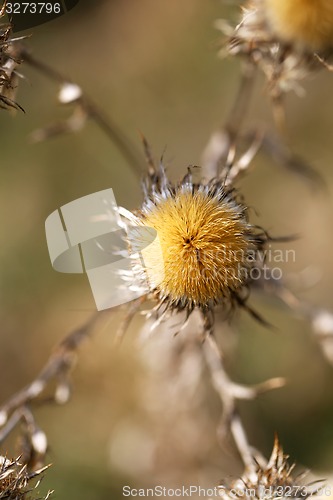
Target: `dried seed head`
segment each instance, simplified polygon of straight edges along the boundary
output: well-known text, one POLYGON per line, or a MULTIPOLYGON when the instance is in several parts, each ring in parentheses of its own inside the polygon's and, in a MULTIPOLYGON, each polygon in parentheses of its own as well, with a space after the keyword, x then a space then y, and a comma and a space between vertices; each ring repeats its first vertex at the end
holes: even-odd
POLYGON ((138 224, 151 227, 157 232, 157 244, 150 245, 143 253, 146 273, 149 280, 150 288, 158 298, 174 308, 191 310, 195 307, 199 307, 203 310, 209 309, 215 304, 224 302, 230 304, 234 296, 241 292, 248 284, 250 271, 256 264, 256 260, 266 238, 262 232, 248 222, 246 207, 237 201, 234 190, 225 187, 221 181, 213 181, 207 184, 194 184, 190 175, 186 176, 181 183, 175 186, 170 183, 162 172, 161 177, 152 182, 148 189, 142 210, 138 214, 138 224))
MULTIPOLYGON (((11 23, 0 23, 0 109, 12 110, 14 109, 24 111, 24 109, 15 101, 19 79, 24 77, 17 71, 17 67, 23 62, 22 59, 24 53, 26 53, 21 41, 31 35, 25 35, 17 37, 12 37, 12 29, 13 27, 11 23)), ((4 0, 0 9, 0 20, 6 16, 7 2, 4 0)))
MULTIPOLYGON (((38 487, 39 481, 34 485, 30 484, 33 480, 48 468, 48 466, 34 472, 29 473, 26 465, 22 465, 18 460, 8 460, 6 457, 0 456, 0 499, 17 500, 25 500, 32 499, 31 493, 34 488, 38 487)), ((44 499, 49 497, 49 492, 44 499)))
MULTIPOLYGON (((21 61, 18 48, 17 49, 16 39, 11 38, 12 26, 9 24, 0 24, 0 108, 7 109, 19 109, 23 110, 20 105, 15 102, 19 76, 16 70, 21 61)), ((0 10, 0 20, 5 14, 5 3, 0 10)))
POLYGON ((304 499, 314 495, 324 487, 323 481, 317 481, 307 484, 304 481, 306 474, 302 473, 294 476, 293 472, 296 464, 289 465, 288 460, 289 457, 283 453, 283 450, 277 438, 275 438, 273 450, 268 463, 261 457, 253 457, 254 469, 246 470, 242 477, 232 482, 232 484, 227 486, 222 484, 220 490, 220 494, 224 500, 238 500, 241 498, 248 500, 252 499, 269 500, 279 499, 280 500, 293 498, 296 499, 304 499))

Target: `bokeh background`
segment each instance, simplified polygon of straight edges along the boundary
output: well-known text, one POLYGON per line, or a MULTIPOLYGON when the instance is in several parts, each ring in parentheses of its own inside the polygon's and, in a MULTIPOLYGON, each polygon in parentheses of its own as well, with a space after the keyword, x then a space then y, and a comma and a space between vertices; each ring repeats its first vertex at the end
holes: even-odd
MULTIPOLYGON (((73 398, 65 407, 46 406, 37 410, 38 425, 47 433, 50 448, 48 460, 54 464, 42 483, 41 490, 55 489, 56 498, 84 500, 122 498, 122 485, 141 486, 192 484, 211 486, 243 470, 231 443, 222 448, 217 444, 216 428, 222 408, 195 349, 174 366, 169 353, 182 347, 182 340, 164 332, 145 342, 137 341, 145 322, 141 316, 134 319, 121 349, 115 350, 113 343, 116 326, 125 311, 115 311, 82 348, 73 378, 73 398)), ((236 92, 240 73, 239 61, 216 57, 221 35, 212 26, 217 17, 238 18, 238 3, 218 0, 100 0, 96 2, 82 0, 68 15, 33 29, 28 44, 34 55, 74 79, 119 127, 141 155, 139 130, 147 136, 157 159, 163 152, 170 176, 175 180, 184 174, 189 164, 200 165, 202 153, 212 132, 224 122, 236 92)), ((1 140, 0 191, 1 216, 0 281, 1 305, 0 398, 2 402, 33 378, 48 357, 54 345, 72 329, 85 322, 95 307, 85 276, 58 274, 51 268, 45 239, 44 221, 52 211, 71 200, 112 186, 118 203, 133 210, 141 203, 140 179, 135 171, 93 121, 77 134, 64 135, 40 144, 29 143, 29 133, 69 115, 70 110, 57 104, 57 85, 24 64, 20 70, 27 79, 21 82, 17 99, 27 113, 0 113, 1 140)), ((251 443, 268 457, 277 431, 285 449, 296 462, 327 476, 333 469, 333 368, 326 362, 305 320, 295 317, 276 299, 254 295, 251 302, 277 330, 267 330, 243 313, 236 315, 229 327, 218 322, 218 335, 226 345, 228 370, 238 382, 255 383, 274 376, 286 376, 290 382, 287 387, 240 406, 251 443)), ((333 124, 332 75, 324 71, 305 83, 305 97, 290 95, 287 100, 288 140, 294 151, 309 161, 325 179, 327 193, 316 190, 302 178, 292 174, 262 154, 255 159, 255 168, 237 185, 251 208, 251 218, 275 235, 300 234, 300 238, 289 245, 295 250, 296 261, 283 264, 284 272, 300 297, 318 306, 333 309, 332 215, 333 174, 332 129, 333 124), (298 274, 311 276, 304 287, 298 274)), ((263 125, 274 128, 264 80, 259 78, 247 121, 248 126, 263 125)))

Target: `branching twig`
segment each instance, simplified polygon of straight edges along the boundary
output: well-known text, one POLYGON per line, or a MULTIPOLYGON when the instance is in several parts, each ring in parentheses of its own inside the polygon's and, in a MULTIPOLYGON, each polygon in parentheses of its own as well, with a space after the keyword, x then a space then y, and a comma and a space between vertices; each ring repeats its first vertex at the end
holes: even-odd
MULTIPOLYGON (((70 333, 59 345, 49 359, 44 367, 34 381, 15 394, 4 404, 0 408, 0 426, 4 426, 13 412, 19 408, 27 404, 42 394, 50 380, 59 378, 61 376, 67 375, 74 362, 74 356, 77 349, 82 342, 90 333, 99 316, 97 312, 81 327, 70 333)), ((56 389, 55 400, 58 402, 65 402, 58 399, 56 389)))
POLYGON ((30 408, 30 404, 41 396, 52 380, 56 380, 56 387, 53 396, 42 401, 47 402, 52 401, 59 404, 66 402, 70 395, 69 384, 69 371, 73 366, 75 359, 76 352, 81 344, 91 333, 97 321, 101 317, 101 313, 96 313, 81 327, 70 333, 58 346, 48 360, 43 368, 35 379, 28 385, 16 393, 6 402, 0 407, 0 443, 1 445, 17 426, 20 423, 24 424, 24 433, 23 462, 28 466, 30 470, 35 470, 44 464, 47 450, 47 439, 46 435, 37 425, 33 413, 30 408))
POLYGON ((135 171, 140 175, 144 172, 144 166, 141 159, 141 155, 137 152, 135 148, 124 135, 117 125, 112 121, 110 117, 106 117, 102 110, 84 93, 80 86, 72 82, 58 71, 37 59, 22 45, 20 47, 20 56, 25 62, 39 71, 52 80, 61 85, 59 96, 59 101, 63 104, 74 104, 74 112, 67 120, 35 131, 32 135, 32 139, 36 141, 41 141, 65 132, 74 132, 82 128, 88 119, 93 119, 117 147, 121 153, 135 171))
POLYGON ((235 149, 235 145, 238 137, 241 132, 241 128, 248 108, 250 103, 250 99, 255 79, 256 67, 251 63, 245 63, 242 69, 241 82, 234 102, 225 124, 217 131, 212 135, 204 151, 202 161, 203 175, 208 178, 213 178, 219 175, 221 166, 225 165, 235 149))
POLYGON ((253 453, 249 444, 240 418, 237 411, 237 400, 250 400, 256 398, 258 395, 273 389, 279 388, 285 385, 285 379, 280 377, 270 379, 262 383, 252 386, 247 386, 233 382, 229 377, 224 369, 223 360, 213 334, 209 334, 206 338, 203 344, 204 353, 211 375, 213 384, 222 402, 223 408, 220 431, 221 435, 225 435, 226 430, 229 428, 245 466, 250 468, 253 467, 253 453))
MULTIPOLYGON (((19 424, 23 423, 28 450, 25 450, 26 462, 32 470, 44 464, 45 456, 47 449, 47 438, 45 434, 36 423, 34 415, 30 408, 32 402, 65 404, 70 396, 70 381, 69 374, 75 363, 77 352, 83 341, 90 336, 97 322, 106 314, 110 314, 110 310, 96 312, 90 317, 87 322, 67 335, 57 346, 40 372, 32 382, 9 398, 0 408, 0 446, 19 424), (52 380, 56 382, 54 393, 47 397, 40 399, 52 380)), ((145 297, 141 297, 132 301, 124 317, 117 327, 115 333, 115 343, 118 344, 135 314, 139 309, 145 297)))

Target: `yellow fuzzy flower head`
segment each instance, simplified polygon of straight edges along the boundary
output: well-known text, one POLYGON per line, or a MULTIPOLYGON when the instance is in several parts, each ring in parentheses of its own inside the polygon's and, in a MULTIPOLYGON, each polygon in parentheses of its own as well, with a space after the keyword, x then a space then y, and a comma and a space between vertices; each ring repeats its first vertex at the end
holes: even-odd
POLYGON ((333 47, 333 4, 332 0, 264 0, 267 18, 273 30, 280 39, 288 43, 295 44, 310 50, 319 51, 325 50, 333 47))
POLYGON ((225 301, 230 304, 235 297, 242 292, 250 280, 249 274, 256 262, 256 258, 266 239, 265 235, 248 222, 246 207, 236 201, 234 191, 224 187, 222 181, 213 181, 207 184, 193 184, 191 174, 185 177, 181 183, 175 186, 168 181, 163 170, 161 176, 153 181, 146 193, 146 199, 138 217, 139 224, 153 228, 157 232, 159 251, 153 244, 143 252, 146 272, 150 283, 150 288, 158 298, 174 308, 191 310, 196 307, 206 310, 215 304, 225 301))

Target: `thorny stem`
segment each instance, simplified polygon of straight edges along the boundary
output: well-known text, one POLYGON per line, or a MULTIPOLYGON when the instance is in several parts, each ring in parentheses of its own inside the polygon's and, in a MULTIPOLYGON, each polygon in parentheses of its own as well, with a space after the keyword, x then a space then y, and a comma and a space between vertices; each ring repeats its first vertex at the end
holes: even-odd
POLYGON ((219 430, 219 435, 225 435, 226 431, 229 427, 239 453, 245 466, 248 470, 252 470, 254 466, 252 450, 247 438, 245 430, 237 410, 237 400, 242 399, 248 400, 253 399, 258 395, 269 390, 279 388, 285 385, 285 380, 282 378, 273 378, 254 386, 247 386, 235 383, 231 380, 225 370, 222 357, 212 332, 206 338, 203 344, 203 349, 207 365, 210 371, 213 384, 221 400, 223 407, 221 426, 219 430))

